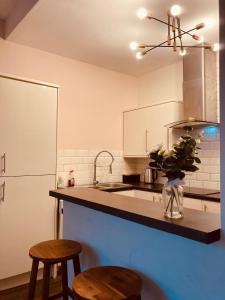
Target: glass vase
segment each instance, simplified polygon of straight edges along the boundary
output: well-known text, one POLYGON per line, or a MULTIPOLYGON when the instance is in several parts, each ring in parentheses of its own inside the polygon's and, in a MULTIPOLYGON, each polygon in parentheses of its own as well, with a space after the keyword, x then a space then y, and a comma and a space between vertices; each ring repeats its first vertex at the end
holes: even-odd
POLYGON ((169 181, 164 185, 162 194, 164 206, 164 215, 166 218, 173 219, 179 219, 183 218, 183 187, 180 183, 179 184, 180 180, 172 180, 174 181, 169 181))

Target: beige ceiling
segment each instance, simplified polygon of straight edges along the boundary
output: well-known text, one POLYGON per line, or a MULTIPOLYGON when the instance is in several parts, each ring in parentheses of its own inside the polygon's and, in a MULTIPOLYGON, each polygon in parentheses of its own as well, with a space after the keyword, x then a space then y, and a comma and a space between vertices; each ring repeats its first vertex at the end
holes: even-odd
MULTIPOLYGON (((141 61, 136 60, 133 53, 128 48, 129 43, 134 40, 141 42, 152 43, 158 43, 164 40, 168 29, 163 25, 147 20, 140 21, 136 16, 136 12, 139 7, 146 7, 154 16, 165 19, 168 8, 173 4, 175 0, 58 0, 39 0, 38 2, 11 34, 8 39, 12 41, 57 54, 79 60, 113 70, 137 76, 177 61, 181 59, 177 53, 173 53, 172 49, 161 49, 153 51, 141 61)), ((186 30, 208 18, 213 18, 215 25, 210 29, 201 30, 207 41, 212 42, 218 41, 218 0, 179 0, 175 2, 183 6, 182 23, 182 27, 186 30)), ((191 39, 187 37, 186 44, 193 43, 191 39)))
POLYGON ((18 0, 0 0, 0 18, 1 20, 5 20, 8 17, 15 5, 18 0))

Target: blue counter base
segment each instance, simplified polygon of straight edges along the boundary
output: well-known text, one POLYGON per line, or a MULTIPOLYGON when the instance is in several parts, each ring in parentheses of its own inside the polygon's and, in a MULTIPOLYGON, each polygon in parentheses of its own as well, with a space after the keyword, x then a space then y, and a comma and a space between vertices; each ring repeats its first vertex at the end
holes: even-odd
MULTIPOLYGON (((143 279, 144 285, 142 300, 162 300, 166 299, 173 300, 224 300, 225 291, 223 287, 225 275, 225 254, 223 240, 210 245, 207 245, 155 229, 110 215, 85 207, 64 201, 64 238, 73 239, 82 243, 84 248, 81 257, 82 268, 85 269, 99 265, 118 265, 133 269, 139 272, 143 279), (154 280, 155 285, 150 279, 154 280)), ((70 279, 71 281, 74 273, 70 269, 70 279)))

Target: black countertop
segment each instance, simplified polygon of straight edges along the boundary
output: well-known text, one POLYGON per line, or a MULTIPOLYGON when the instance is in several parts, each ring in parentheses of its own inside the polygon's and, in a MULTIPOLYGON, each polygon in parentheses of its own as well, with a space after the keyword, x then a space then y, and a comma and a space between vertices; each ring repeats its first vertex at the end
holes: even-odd
MULTIPOLYGON (((220 202, 220 191, 218 190, 206 189, 202 188, 188 187, 184 186, 184 196, 186 197, 216 202, 220 202)), ((141 182, 137 183, 131 183, 131 187, 129 188, 122 188, 122 189, 123 190, 136 189, 140 190, 153 192, 160 193, 162 192, 163 185, 161 184, 148 184, 141 182)), ((116 190, 122 190, 118 189, 116 190)))
MULTIPOLYGON (((99 211, 125 219, 134 222, 153 228, 157 229, 207 244, 214 242, 220 239, 220 216, 216 214, 204 212, 192 209, 184 208, 184 218, 179 220, 172 220, 164 218, 163 213, 163 205, 146 200, 138 198, 121 195, 98 190, 93 188, 78 187, 76 188, 67 188, 50 191, 50 196, 99 211)), ((148 186, 140 184, 129 187, 129 189, 138 188, 143 190, 144 189, 154 192, 160 191, 160 186, 148 186)))

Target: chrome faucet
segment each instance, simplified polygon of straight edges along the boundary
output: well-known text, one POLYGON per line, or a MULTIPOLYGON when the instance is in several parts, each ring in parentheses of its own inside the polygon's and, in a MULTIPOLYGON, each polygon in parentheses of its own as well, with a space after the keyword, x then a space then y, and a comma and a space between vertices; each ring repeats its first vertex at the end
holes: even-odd
POLYGON ((113 157, 112 153, 106 150, 102 150, 104 151, 100 151, 96 156, 94 162, 94 171, 93 184, 95 185, 99 183, 96 178, 97 160, 98 158, 102 153, 107 153, 111 156, 112 160, 109 166, 109 173, 112 174, 112 165, 114 161, 114 157, 113 157))

